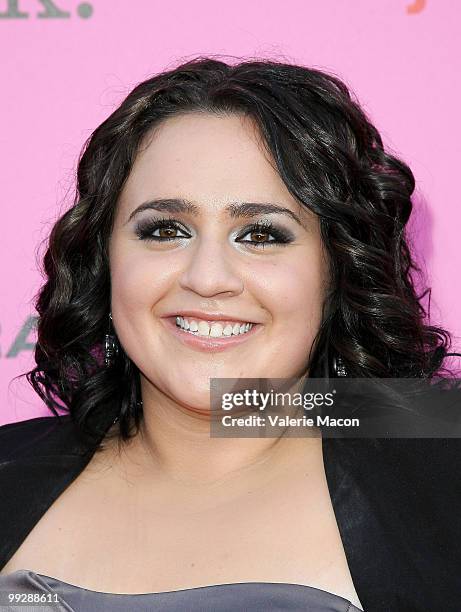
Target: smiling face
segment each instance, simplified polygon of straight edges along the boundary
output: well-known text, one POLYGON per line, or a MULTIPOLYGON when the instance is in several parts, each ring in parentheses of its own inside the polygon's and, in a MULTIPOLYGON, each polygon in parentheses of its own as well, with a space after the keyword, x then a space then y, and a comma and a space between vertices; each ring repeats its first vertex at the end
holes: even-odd
POLYGON ((252 120, 242 115, 222 116, 192 113, 170 118, 158 126, 146 146, 140 151, 119 199, 109 249, 111 276, 111 310, 117 335, 125 351, 141 371, 142 393, 163 393, 177 404, 194 409, 209 409, 210 378, 291 378, 305 374, 309 351, 319 327, 328 276, 328 266, 321 241, 318 218, 294 199, 264 153, 252 120), (201 318, 213 323, 212 318, 219 319, 211 327, 212 336, 225 332, 221 338, 199 338, 208 328, 201 318), (182 321, 174 315, 186 312, 182 321))

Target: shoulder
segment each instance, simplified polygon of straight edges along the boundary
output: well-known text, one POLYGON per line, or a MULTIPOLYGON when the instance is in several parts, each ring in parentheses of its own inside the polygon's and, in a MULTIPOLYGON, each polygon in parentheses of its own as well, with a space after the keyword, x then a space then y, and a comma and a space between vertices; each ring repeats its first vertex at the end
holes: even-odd
POLYGON ((342 536, 349 553, 352 570, 361 585, 359 596, 364 604, 375 601, 377 584, 384 598, 393 605, 378 609, 439 610, 458 610, 461 593, 458 570, 461 565, 461 480, 458 475, 461 456, 461 438, 410 438, 352 439, 326 439, 327 457, 327 475, 332 486, 334 507, 342 529, 342 536))
POLYGON ((380 499, 379 517, 383 524, 387 521, 390 538, 389 545, 400 560, 407 555, 407 565, 401 568, 401 575, 408 574, 407 586, 416 575, 425 577, 425 584, 420 584, 421 609, 436 610, 458 610, 461 593, 461 584, 459 580, 459 568, 461 564, 461 480, 458 475, 461 456, 461 438, 423 438, 419 439, 403 439, 387 441, 386 454, 390 468, 380 499))
POLYGON ((459 462, 461 457, 461 438, 398 438, 380 440, 380 461, 383 467, 391 467, 394 471, 394 475, 408 482, 412 481, 415 488, 419 485, 430 484, 432 493, 435 490, 431 487, 437 487, 450 481, 459 489, 461 485, 457 476, 459 462))
MULTIPOLYGON (((461 438, 417 438, 407 439, 385 440, 385 459, 391 470, 390 475, 394 474, 394 499, 406 499, 409 506, 415 508, 415 514, 426 518, 427 524, 434 526, 434 522, 438 519, 438 527, 442 530, 449 527, 461 536, 461 480, 459 476, 459 466, 461 462, 461 438), (446 523, 449 519, 451 524, 446 523)), ((391 480, 389 487, 393 484, 391 480)))
POLYGON ((26 460, 33 457, 47 456, 55 454, 85 454, 89 449, 72 420, 70 414, 57 417, 37 417, 22 421, 10 423, 0 426, 0 461, 26 460))
POLYGON ((34 526, 53 502, 81 471, 90 460, 95 451, 95 447, 85 444, 69 415, 57 417, 39 417, 19 422, 7 424, 0 427, 0 489, 2 493, 2 502, 0 506, 0 569, 4 566, 34 526))
POLYGON ((70 419, 69 415, 57 417, 37 417, 26 420, 5 424, 0 427, 0 458, 2 461, 9 460, 21 456, 29 455, 42 450, 49 444, 52 437, 55 441, 57 436, 63 438, 69 431, 70 419))
MULTIPOLYGON (((329 440, 328 462, 327 471, 336 495, 343 500, 347 492, 353 499, 362 499, 362 506, 369 508, 381 526, 391 535, 401 529, 402 542, 411 540, 413 544, 426 542, 428 546, 449 548, 461 539, 461 479, 458 474, 461 461, 461 438, 385 438, 379 439, 361 439, 329 440)), ((461 547, 457 555, 461 563, 461 547)))
POLYGON ((431 498, 434 504, 449 500, 461 502, 461 480, 459 476, 459 467, 461 459, 461 438, 377 438, 373 439, 363 439, 335 440, 338 450, 333 458, 344 462, 344 469, 348 470, 359 481, 367 484, 367 489, 388 500, 408 498, 408 502, 426 497, 431 498))
POLYGON ((82 456, 93 453, 107 431, 106 425, 101 431, 97 443, 75 423, 70 414, 65 414, 57 417, 37 417, 17 422, 10 423, 0 426, 0 462, 29 459, 57 455, 61 456, 66 455, 82 456))

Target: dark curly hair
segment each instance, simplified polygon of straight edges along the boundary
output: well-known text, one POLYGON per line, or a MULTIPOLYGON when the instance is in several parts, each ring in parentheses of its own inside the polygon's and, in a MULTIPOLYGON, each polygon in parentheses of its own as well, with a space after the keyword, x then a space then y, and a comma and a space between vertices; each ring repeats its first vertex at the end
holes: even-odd
POLYGON ((330 260, 331 287, 323 308, 323 320, 309 354, 309 377, 333 377, 332 357, 340 356, 350 377, 431 378, 449 372, 444 363, 453 339, 445 329, 425 324, 426 311, 420 301, 431 289, 417 296, 411 272, 421 272, 413 260, 404 230, 412 210, 411 196, 415 186, 414 175, 405 163, 384 149, 382 138, 345 84, 337 77, 320 70, 278 61, 251 59, 232 65, 214 57, 200 56, 138 84, 111 115, 88 137, 79 159, 74 204, 53 226, 44 260, 45 281, 36 298, 38 340, 35 349, 36 367, 26 374, 29 383, 56 416, 56 409, 65 409, 83 432, 99 437, 118 416, 118 425, 109 432, 107 439, 118 437, 120 443, 138 432, 142 417, 139 370, 121 348, 112 368, 104 367, 101 347, 108 328, 110 305, 110 279, 108 244, 118 198, 144 139, 159 122, 180 113, 203 112, 221 116, 235 112, 252 117, 261 131, 262 143, 291 194, 319 217, 322 238, 330 260))

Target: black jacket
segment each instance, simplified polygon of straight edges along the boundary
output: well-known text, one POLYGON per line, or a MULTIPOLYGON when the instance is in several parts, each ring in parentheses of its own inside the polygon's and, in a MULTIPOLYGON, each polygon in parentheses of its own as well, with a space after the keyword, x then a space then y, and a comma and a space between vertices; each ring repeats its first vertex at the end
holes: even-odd
MULTIPOLYGON (((366 612, 461 612, 461 438, 360 439, 323 438, 322 442, 325 469, 333 506, 355 588, 366 612)), ((41 517, 91 459, 96 446, 83 442, 69 416, 59 417, 41 417, 0 427, 0 569, 5 565, 41 517)))

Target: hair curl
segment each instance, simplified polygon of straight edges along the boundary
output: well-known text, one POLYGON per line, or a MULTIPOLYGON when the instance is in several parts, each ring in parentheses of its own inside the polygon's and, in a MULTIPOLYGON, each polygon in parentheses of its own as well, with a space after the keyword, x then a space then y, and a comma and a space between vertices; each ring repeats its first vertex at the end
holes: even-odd
POLYGON ((138 432, 142 417, 138 369, 122 349, 112 368, 105 368, 100 355, 110 309, 110 279, 108 245, 117 201, 144 138, 161 121, 179 113, 202 112, 220 116, 240 112, 253 118, 260 130, 262 142, 290 193, 320 218, 321 235, 329 257, 332 287, 324 305, 323 320, 309 354, 309 377, 333 376, 332 357, 338 354, 352 377, 420 377, 429 379, 449 370, 443 365, 452 341, 448 331, 425 323, 426 311, 420 301, 430 290, 417 297, 411 272, 422 272, 414 262, 404 231, 412 210, 411 196, 415 186, 414 175, 405 163, 385 150, 381 137, 342 80, 323 71, 282 62, 257 59, 231 65, 217 59, 200 56, 138 84, 115 111, 87 139, 78 162, 75 202, 53 226, 44 260, 45 281, 36 298, 38 340, 35 349, 36 367, 26 374, 29 383, 55 415, 58 408, 68 411, 81 430, 98 437, 107 430, 107 423, 118 417, 119 427, 107 436, 125 440, 138 432))

